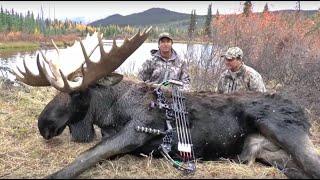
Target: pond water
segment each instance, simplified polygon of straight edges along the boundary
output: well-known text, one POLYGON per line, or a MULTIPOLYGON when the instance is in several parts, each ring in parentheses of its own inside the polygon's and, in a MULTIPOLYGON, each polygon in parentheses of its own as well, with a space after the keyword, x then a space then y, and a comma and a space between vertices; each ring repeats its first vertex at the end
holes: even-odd
MULTIPOLYGON (((37 54, 40 54, 40 49, 35 51, 28 51, 10 52, 9 54, 4 52, 0 52, 0 76, 8 78, 11 80, 15 80, 15 76, 8 71, 16 66, 23 67, 19 69, 24 70, 23 65, 23 60, 24 58, 29 69, 38 74, 38 71, 36 67, 36 60, 37 54)), ((116 70, 120 73, 131 74, 136 75, 144 62, 151 57, 150 50, 154 49, 158 49, 158 43, 144 43, 116 70)), ((204 58, 210 58, 211 50, 211 46, 207 46, 198 44, 194 44, 190 45, 179 43, 174 43, 173 48, 175 49, 179 56, 185 59, 191 59, 195 60, 206 57, 204 58)), ((73 54, 68 53, 69 57, 67 62, 63 62, 65 66, 69 66, 73 61, 79 57, 82 57, 82 52, 77 53, 73 54)), ((41 50, 47 57, 56 58, 57 54, 55 49, 41 50)), ((111 49, 112 45, 112 40, 103 40, 104 46, 105 51, 107 52, 111 49)), ((94 60, 99 58, 99 52, 95 51, 98 53, 93 53, 91 57, 94 60)), ((117 40, 117 46, 121 46, 123 42, 122 40, 117 40)), ((60 48, 61 54, 65 53, 67 49, 60 48)))

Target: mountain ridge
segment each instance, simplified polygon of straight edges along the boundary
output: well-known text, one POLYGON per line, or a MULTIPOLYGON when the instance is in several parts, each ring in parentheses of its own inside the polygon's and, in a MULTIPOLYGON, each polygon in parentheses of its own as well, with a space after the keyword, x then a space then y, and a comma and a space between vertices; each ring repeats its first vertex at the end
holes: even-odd
MULTIPOLYGON (((151 8, 147 10, 145 10, 145 11, 124 16, 119 14, 114 14, 98 20, 88 23, 88 25, 96 27, 103 26, 113 25, 124 26, 130 25, 131 26, 147 26, 152 25, 163 24, 173 22, 183 21, 190 20, 190 14, 176 12, 174 11, 168 10, 164 8, 151 8)), ((319 11, 317 10, 300 10, 301 13, 305 15, 309 16, 313 15, 319 11)), ((270 12, 277 13, 293 13, 297 11, 298 10, 278 10, 276 11, 272 11, 270 12)), ((200 20, 204 21, 206 16, 207 15, 197 15, 197 19, 200 20)), ((255 12, 258 13, 262 13, 260 12, 255 12)))
MULTIPOLYGON (((88 25, 97 27, 98 26, 116 25, 123 26, 128 26, 126 25, 135 26, 144 26, 152 24, 158 24, 170 22, 174 21, 185 20, 190 18, 190 14, 181 13, 172 11, 162 8, 151 8, 147 10, 139 13, 134 13, 129 15, 123 16, 118 14, 112 15, 102 19, 97 20, 88 24, 88 25)), ((205 15, 197 15, 197 17, 205 17, 205 15)))

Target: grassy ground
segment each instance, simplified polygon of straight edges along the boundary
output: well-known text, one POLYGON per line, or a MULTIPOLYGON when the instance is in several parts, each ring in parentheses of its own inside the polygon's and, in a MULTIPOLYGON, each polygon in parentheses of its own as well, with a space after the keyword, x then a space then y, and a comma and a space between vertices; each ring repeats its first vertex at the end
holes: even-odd
POLYGON ((0 50, 11 49, 35 49, 41 47, 37 44, 32 42, 7 42, 3 43, 4 42, 0 43, 0 50))
POLYGON ((75 42, 73 41, 78 40, 79 36, 79 35, 73 33, 73 34, 62 35, 50 36, 37 35, 31 34, 22 33, 16 32, 18 33, 12 33, 6 34, 0 33, 0 52, 6 50, 35 50, 40 48, 40 46, 53 47, 54 47, 51 41, 53 39, 55 43, 58 47, 62 47, 66 45, 72 46, 71 45, 75 42))
MULTIPOLYGON (((23 41, 21 42, 10 42, 0 43, 0 53, 1 51, 14 50, 36 50, 40 48, 40 44, 35 42, 27 42, 23 41)), ((62 47, 64 46, 64 42, 62 41, 55 41, 55 43, 58 47, 62 47)), ((46 43, 45 45, 48 47, 53 47, 55 46, 51 43, 46 43)), ((73 44, 74 42, 75 41, 71 41, 67 42, 69 46, 73 44)))
MULTIPOLYGON (((73 161, 75 157, 99 141, 98 137, 94 142, 87 144, 75 143, 71 140, 67 128, 62 135, 49 141, 44 140, 40 135, 37 128, 37 118, 44 107, 56 93, 55 89, 51 87, 45 87, 39 88, 27 87, 23 89, 17 90, 0 89, 0 105, 1 103, 0 115, 0 178, 41 178, 60 169, 73 161)), ((267 167, 257 163, 250 167, 246 165, 233 163, 227 160, 216 162, 201 162, 197 163, 197 170, 194 176, 186 177, 181 174, 163 159, 153 159, 152 156, 145 156, 137 157, 126 155, 122 157, 114 160, 106 160, 85 172, 79 178, 142 178, 152 179, 165 178, 175 178, 179 179, 186 178, 234 178, 241 179, 243 178, 286 179, 283 173, 273 167, 267 167)), ((312 131, 318 130, 318 127, 312 131)))

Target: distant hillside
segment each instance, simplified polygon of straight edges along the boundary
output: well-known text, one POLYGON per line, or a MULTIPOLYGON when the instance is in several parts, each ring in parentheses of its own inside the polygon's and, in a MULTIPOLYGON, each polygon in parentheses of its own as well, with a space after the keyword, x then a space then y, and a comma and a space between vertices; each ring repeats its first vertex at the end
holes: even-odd
MULTIPOLYGON (((120 26, 124 26, 128 25, 133 26, 146 26, 155 25, 159 27, 170 26, 187 28, 189 24, 190 18, 190 14, 179 13, 162 8, 151 8, 151 9, 138 13, 130 14, 132 15, 123 16, 119 14, 115 14, 99 20, 89 23, 88 25, 97 27, 100 26, 116 25, 120 26)), ((301 13, 307 16, 312 16, 319 11, 315 10, 301 10, 301 13)), ((198 15, 197 17, 198 25, 203 26, 205 19, 205 15, 198 15)), ((297 10, 279 10, 277 11, 271 11, 274 13, 295 13, 297 10)))
MULTIPOLYGON (((319 10, 301 10, 300 13, 306 16, 311 16, 315 15, 318 11, 319 10)), ((292 14, 297 12, 297 10, 278 10, 277 11, 273 11, 271 12, 278 14, 276 13, 281 13, 292 14)))
MULTIPOLYGON (((128 25, 133 26, 144 26, 158 24, 164 24, 170 22, 180 21, 185 20, 189 20, 191 12, 190 13, 190 14, 179 13, 161 8, 152 8, 150 9, 140 13, 135 13, 130 15, 124 16, 117 14, 89 23, 88 25, 97 27, 100 26, 115 25, 124 26, 128 25)), ((206 16, 198 16, 198 18, 204 17, 206 16)))

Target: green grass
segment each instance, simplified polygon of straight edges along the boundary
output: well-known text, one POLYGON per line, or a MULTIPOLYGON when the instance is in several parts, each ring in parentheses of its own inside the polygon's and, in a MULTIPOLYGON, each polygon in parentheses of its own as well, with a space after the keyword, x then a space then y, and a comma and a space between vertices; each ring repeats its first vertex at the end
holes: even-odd
MULTIPOLYGON (((40 48, 40 45, 34 42, 6 42, 4 43, 0 43, 0 51, 8 51, 12 50, 16 51, 23 50, 36 50, 40 48)), ((64 45, 64 43, 59 41, 54 43, 59 47, 63 47, 64 45)), ((51 44, 47 44, 48 47, 54 47, 53 44, 49 43, 51 44)), ((75 42, 73 41, 71 42, 67 42, 68 44, 72 44, 75 42)))
POLYGON ((15 50, 15 51, 20 50, 32 50, 39 49, 40 46, 38 44, 30 42, 6 42, 4 43, 0 43, 0 51, 15 50))

